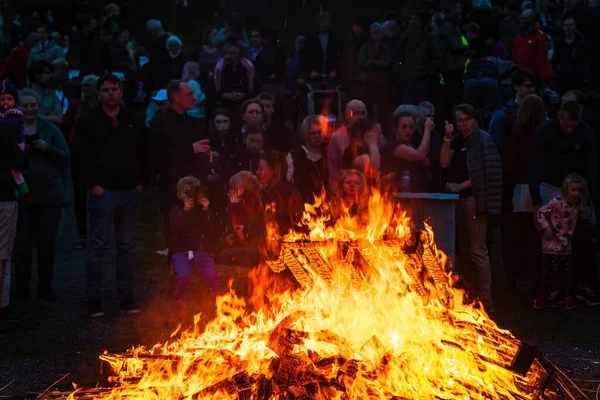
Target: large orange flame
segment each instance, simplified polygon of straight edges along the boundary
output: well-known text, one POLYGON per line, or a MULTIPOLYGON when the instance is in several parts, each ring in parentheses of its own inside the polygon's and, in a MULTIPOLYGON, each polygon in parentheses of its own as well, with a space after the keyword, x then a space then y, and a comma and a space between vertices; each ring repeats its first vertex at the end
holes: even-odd
POLYGON ((424 249, 421 258, 402 250, 411 237, 408 218, 391 203, 376 193, 370 197, 368 215, 359 216, 365 223, 360 225, 355 218, 343 217, 332 227, 326 215, 319 216, 319 204, 306 207, 304 221, 309 233, 286 235, 283 246, 302 240, 313 251, 290 250, 310 279, 301 289, 280 291, 272 283, 273 274, 264 265, 253 273, 255 290, 252 307, 233 292, 217 299, 217 315, 202 332, 194 329, 181 333, 179 338, 150 348, 140 347, 121 354, 99 357, 111 365, 118 385, 98 398, 113 399, 267 399, 301 398, 324 399, 532 399, 540 395, 534 391, 543 378, 543 370, 536 361, 528 373, 521 375, 509 369, 522 344, 508 332, 499 328, 477 305, 466 305, 461 291, 452 287, 451 275, 442 272, 446 257, 434 247, 433 234, 429 228, 422 234, 421 243, 424 249), (340 245, 350 242, 356 254, 340 255, 340 245), (357 269, 351 258, 361 256, 365 267, 357 269), (419 262, 427 264, 429 276, 423 276, 425 269, 415 268, 419 262), (317 266, 311 253, 325 261, 317 266))

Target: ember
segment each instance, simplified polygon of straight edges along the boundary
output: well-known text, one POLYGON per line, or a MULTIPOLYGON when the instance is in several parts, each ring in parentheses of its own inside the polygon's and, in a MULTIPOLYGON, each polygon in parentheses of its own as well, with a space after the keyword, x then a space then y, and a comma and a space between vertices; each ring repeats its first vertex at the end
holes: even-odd
POLYGON ((436 249, 431 230, 427 228, 416 241, 411 238, 409 222, 398 208, 376 194, 371 198, 365 224, 349 217, 339 219, 335 226, 329 226, 327 217, 319 215, 319 206, 307 206, 304 221, 311 233, 288 235, 282 245, 279 259, 270 261, 252 276, 256 277, 254 297, 247 303, 232 292, 218 299, 217 317, 201 332, 194 330, 181 333, 180 338, 151 348, 140 347, 124 353, 100 356, 112 367, 115 386, 107 390, 77 391, 70 398, 126 399, 131 398, 158 399, 428 399, 537 399, 542 395, 548 376, 534 349, 524 344, 490 320, 478 303, 468 304, 461 291, 453 287, 445 256, 436 249), (278 291, 277 280, 265 274, 267 267, 276 272, 289 271, 301 287, 297 290, 278 291))

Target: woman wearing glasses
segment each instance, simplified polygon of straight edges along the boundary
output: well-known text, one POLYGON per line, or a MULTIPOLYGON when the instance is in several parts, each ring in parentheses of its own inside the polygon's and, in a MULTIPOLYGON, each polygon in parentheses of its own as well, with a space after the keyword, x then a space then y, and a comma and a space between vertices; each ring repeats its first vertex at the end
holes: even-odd
POLYGON ((488 312, 494 310, 491 295, 491 267, 486 244, 486 235, 489 215, 500 215, 502 200, 502 166, 500 157, 493 140, 489 134, 478 127, 478 116, 474 107, 467 104, 461 104, 453 108, 458 132, 454 137, 454 126, 446 121, 444 141, 440 156, 441 167, 449 169, 446 189, 450 192, 459 194, 460 200, 457 205, 456 229, 458 238, 457 272, 472 295, 480 299, 488 312))

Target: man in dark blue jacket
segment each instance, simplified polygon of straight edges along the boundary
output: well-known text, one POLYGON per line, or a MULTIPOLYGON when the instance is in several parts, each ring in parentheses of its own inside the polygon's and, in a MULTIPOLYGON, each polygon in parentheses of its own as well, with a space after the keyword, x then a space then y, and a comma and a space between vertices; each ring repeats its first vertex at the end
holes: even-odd
MULTIPOLYGON (((529 188, 535 215, 541 206, 560 193, 565 177, 570 173, 577 173, 587 179, 590 200, 598 203, 598 146, 594 131, 589 125, 582 121, 582 107, 575 101, 566 101, 562 105, 556 118, 541 125, 535 132, 530 150, 529 165, 529 188)), ((594 260, 595 254, 592 243, 593 231, 590 220, 578 220, 572 241, 573 275, 574 281, 578 283, 580 289, 575 296, 590 305, 600 305, 600 300, 596 294, 598 283, 598 275, 594 260)))
POLYGON ((82 161, 83 178, 91 194, 89 198, 90 230, 87 258, 87 276, 88 310, 91 318, 96 318, 104 315, 101 304, 102 271, 105 265, 104 256, 107 249, 113 223, 117 245, 117 284, 121 311, 130 315, 140 311, 134 301, 133 294, 135 247, 135 238, 139 217, 142 193, 150 178, 151 172, 148 160, 147 133, 144 118, 136 112, 125 108, 121 103, 123 95, 120 79, 111 74, 107 74, 98 80, 99 106, 81 119, 73 145, 73 153, 78 153, 82 161))
POLYGON ((17 212, 16 183, 10 169, 22 171, 28 167, 28 158, 24 151, 18 146, 12 133, 3 129, 0 133, 0 324, 4 326, 5 322, 9 322, 15 318, 9 311, 10 279, 10 275, 8 266, 12 251, 13 244, 16 232, 17 212))

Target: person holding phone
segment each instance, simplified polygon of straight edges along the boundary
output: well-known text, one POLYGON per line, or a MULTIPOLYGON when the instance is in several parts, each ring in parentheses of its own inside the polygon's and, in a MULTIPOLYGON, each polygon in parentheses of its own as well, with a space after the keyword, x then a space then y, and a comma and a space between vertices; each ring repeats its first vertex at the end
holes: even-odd
POLYGON ((187 112, 195 108, 195 97, 193 89, 187 82, 176 80, 170 82, 167 88, 167 95, 170 105, 169 109, 165 114, 154 119, 149 127, 150 154, 152 163, 159 176, 159 206, 162 218, 162 230, 166 241, 167 249, 160 251, 160 255, 167 255, 171 236, 168 217, 173 206, 180 203, 173 190, 181 178, 188 176, 195 176, 205 181, 210 171, 207 165, 211 150, 210 139, 205 133, 202 121, 188 116, 187 112))
POLYGON ((205 283, 210 289, 214 297, 226 293, 225 287, 216 272, 213 253, 210 228, 210 203, 206 196, 206 192, 199 179, 193 176, 186 176, 179 180, 176 187, 176 192, 179 203, 172 207, 169 216, 169 221, 172 228, 172 235, 171 248, 173 267, 176 277, 173 295, 173 303, 178 318, 184 315, 187 291, 194 268, 199 271, 205 283))
POLYGON ((28 202, 21 200, 19 203, 17 229, 14 252, 14 259, 16 287, 16 301, 30 299, 30 291, 34 243, 37 250, 38 298, 48 301, 56 301, 56 296, 51 287, 55 255, 55 241, 66 189, 66 183, 63 170, 69 166, 69 149, 62 132, 53 124, 39 118, 39 97, 35 91, 25 90, 20 93, 20 104, 23 115, 25 135, 25 148, 30 160, 28 169, 23 172, 30 191, 30 198, 28 202))

